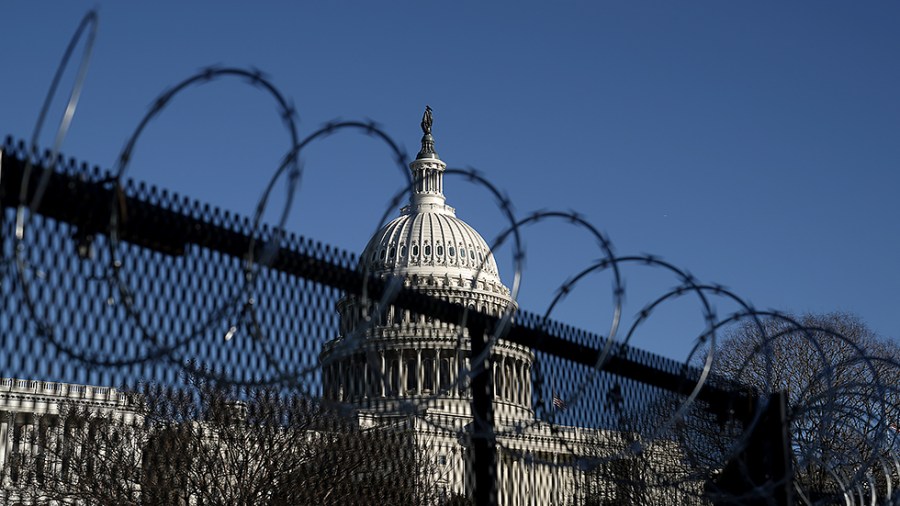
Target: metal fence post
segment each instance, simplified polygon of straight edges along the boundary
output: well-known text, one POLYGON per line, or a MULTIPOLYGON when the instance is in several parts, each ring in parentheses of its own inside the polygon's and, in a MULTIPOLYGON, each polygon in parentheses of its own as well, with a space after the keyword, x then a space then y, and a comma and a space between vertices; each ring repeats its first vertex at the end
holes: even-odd
POLYGON ((492 360, 488 351, 487 336, 484 327, 469 327, 471 339, 471 355, 473 359, 471 370, 472 411, 473 415, 472 438, 474 476, 475 480, 474 493, 475 503, 479 506, 493 506, 497 504, 497 485, 496 440, 494 430, 492 360), (474 360, 483 355, 485 360, 474 360))
MULTIPOLYGON (((762 505, 793 506, 790 430, 787 425, 787 392, 780 391, 772 394, 759 416, 749 435, 744 442, 745 448, 731 459, 716 480, 707 484, 707 492, 715 506, 745 505, 750 506, 762 505)), ((762 399, 758 399, 756 405, 761 407, 762 399)), ((750 425, 752 417, 744 422, 750 425)))

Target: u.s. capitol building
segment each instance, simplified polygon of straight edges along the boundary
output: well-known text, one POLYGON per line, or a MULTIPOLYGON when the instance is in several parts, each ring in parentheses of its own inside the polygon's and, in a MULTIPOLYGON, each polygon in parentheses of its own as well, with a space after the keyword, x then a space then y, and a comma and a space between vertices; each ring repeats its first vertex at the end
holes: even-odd
MULTIPOLYGON (((472 427, 471 394, 468 384, 472 358, 468 333, 452 322, 444 322, 385 303, 360 301, 357 297, 344 297, 339 304, 341 335, 326 344, 321 355, 324 398, 355 407, 363 424, 407 424, 430 452, 437 464, 434 478, 450 494, 472 495, 472 462, 467 446, 472 427)), ((495 316, 512 314, 516 308, 508 287, 503 284, 491 249, 479 233, 457 216, 455 209, 446 203, 443 177, 446 165, 437 154, 431 130, 431 110, 426 110, 420 151, 410 166, 412 177, 411 200, 394 219, 372 236, 360 257, 361 268, 371 275, 402 280, 404 286, 495 316)), ((574 458, 584 441, 597 441, 598 430, 557 427, 536 421, 533 408, 532 373, 535 356, 529 348, 500 339, 491 347, 491 358, 498 471, 497 490, 500 505, 563 505, 577 500, 580 477, 574 458)))
MULTIPOLYGON (((444 322, 394 306, 388 301, 367 301, 347 295, 338 302, 340 328, 336 337, 324 344, 320 357, 323 400, 350 409, 364 427, 401 430, 415 438, 415 447, 427 450, 429 482, 436 484, 444 497, 473 495, 471 392, 469 386, 473 360, 486 360, 471 356, 469 336, 456 322, 444 322)), ((360 267, 370 274, 400 281, 406 286, 477 311, 498 316, 515 314, 516 308, 509 289, 502 281, 490 247, 478 232, 462 220, 446 202, 443 177, 446 165, 437 154, 431 131, 431 113, 427 109, 420 152, 410 166, 413 184, 410 201, 397 216, 370 239, 360 258, 360 267)), ((493 383, 494 434, 496 442, 498 504, 506 506, 583 504, 587 495, 615 498, 615 491, 595 479, 589 480, 590 459, 616 450, 598 450, 598 441, 617 442, 617 433, 590 428, 551 426, 535 418, 533 385, 534 353, 528 348, 499 338, 490 348, 493 383)), ((38 451, 34 434, 62 434, 64 406, 84 407, 103 413, 112 413, 132 424, 139 416, 127 396, 110 388, 0 378, 0 489, 15 488, 9 469, 10 456, 17 453, 38 451)), ((669 446, 656 453, 664 460, 679 453, 669 446)))

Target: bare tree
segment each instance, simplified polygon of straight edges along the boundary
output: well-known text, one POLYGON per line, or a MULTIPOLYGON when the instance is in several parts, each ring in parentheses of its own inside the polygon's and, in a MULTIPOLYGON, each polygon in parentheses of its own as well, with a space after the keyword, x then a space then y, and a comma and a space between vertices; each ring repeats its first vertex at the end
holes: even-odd
POLYGON ((265 390, 240 391, 196 380, 189 389, 176 391, 147 385, 137 397, 140 415, 135 423, 126 423, 112 414, 102 415, 85 408, 66 407, 63 426, 37 430, 30 438, 37 451, 20 453, 14 463, 15 481, 22 497, 38 503, 50 502, 107 505, 171 504, 234 505, 279 504, 437 504, 438 496, 427 477, 432 474, 426 448, 421 448, 411 433, 383 427, 361 428, 354 418, 307 399, 265 390))
POLYGON ((900 419, 900 347, 896 342, 879 337, 856 316, 844 312, 821 315, 809 314, 794 318, 769 318, 759 322, 748 320, 727 334, 715 351, 714 369, 717 374, 736 380, 764 394, 781 391, 787 393, 790 434, 794 452, 795 482, 798 492, 812 500, 846 492, 855 489, 865 494, 885 494, 886 480, 893 479, 893 489, 897 487, 896 474, 882 472, 884 462, 896 469, 898 423, 900 419))
MULTIPOLYGON (((727 390, 756 392, 764 401, 769 393, 786 392, 788 406, 785 420, 791 440, 793 471, 791 489, 810 503, 825 502, 848 497, 883 500, 890 490, 898 490, 900 410, 900 344, 878 336, 854 315, 835 314, 764 318, 758 323, 751 319, 732 328, 715 348, 711 382, 727 390)), ((754 421, 726 415, 727 411, 697 399, 683 407, 683 397, 658 392, 641 405, 619 413, 618 431, 600 432, 584 446, 587 460, 586 497, 591 504, 655 504, 664 496, 666 504, 744 503, 775 491, 765 487, 749 493, 754 497, 735 497, 719 487, 719 479, 732 463, 747 464, 739 458, 761 440, 748 438, 754 421), (682 406, 681 416, 673 418, 682 406)))
POLYGON ((584 441, 581 467, 585 469, 584 494, 585 505, 592 506, 645 505, 665 504, 687 506, 708 504, 702 496, 703 475, 688 458, 676 432, 682 428, 668 424, 679 406, 679 398, 658 392, 656 398, 631 411, 619 410, 616 430, 594 430, 584 441))
POLYGON ((144 431, 140 424, 126 419, 119 413, 103 413, 84 407, 64 405, 55 424, 43 422, 32 430, 19 435, 19 447, 8 460, 7 494, 36 503, 68 502, 82 504, 140 504, 141 467, 139 447, 144 431))

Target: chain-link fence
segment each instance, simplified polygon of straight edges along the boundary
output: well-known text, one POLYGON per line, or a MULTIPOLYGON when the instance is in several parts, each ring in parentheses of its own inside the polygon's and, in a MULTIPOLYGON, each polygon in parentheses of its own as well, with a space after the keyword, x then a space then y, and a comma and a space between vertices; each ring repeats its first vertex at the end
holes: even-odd
MULTIPOLYGON (((809 501, 890 497, 897 470, 889 434, 878 426, 894 405, 882 402, 855 418, 871 429, 865 440, 874 451, 840 468, 822 451, 820 472, 796 455, 802 439, 819 429, 809 424, 797 432, 783 395, 768 397, 719 375, 709 360, 692 367, 516 309, 501 284, 492 286, 490 277, 427 279, 387 275, 371 266, 401 252, 366 250, 362 258, 225 213, 193 201, 68 161, 55 163, 9 141, 3 147, 0 187, 3 208, 0 331, 0 395, 3 489, 7 501, 71 501, 124 503, 437 504, 789 504, 797 494, 809 501), (803 473, 824 477, 812 492, 796 486, 803 473)), ((819 411, 837 413, 841 402, 819 396, 819 411)), ((879 390, 883 401, 893 399, 894 384, 879 390)))
POLYGON ((62 58, 29 144, 7 140, 0 155, 0 498, 7 504, 415 504, 433 505, 792 504, 897 504, 900 349, 846 314, 801 318, 758 310, 722 286, 700 282, 683 269, 650 255, 616 255, 608 237, 575 212, 540 211, 521 217, 501 191, 475 171, 448 168, 435 153, 430 107, 422 119, 422 148, 413 160, 374 122, 334 121, 301 138, 290 102, 260 71, 212 66, 162 92, 130 137, 111 173, 57 155, 80 96, 97 29, 97 13, 86 14, 62 58), (273 99, 292 142, 251 218, 238 216, 126 178, 132 153, 145 127, 182 91, 221 79, 239 79, 273 99), (385 143, 409 183, 389 208, 410 202, 399 217, 382 226, 359 256, 284 232, 285 219, 303 171, 300 156, 306 145, 340 130, 359 130, 385 143), (601 256, 562 285, 545 314, 528 313, 517 302, 525 253, 521 235, 530 225, 557 220, 578 228, 596 240, 601 256), (684 364, 633 347, 630 339, 656 309, 685 296, 697 298, 705 324, 684 364), (586 276, 606 272, 613 280, 610 330, 602 337, 550 319, 553 310, 586 276), (491 244, 443 205, 444 174, 462 176, 487 190, 509 224, 491 244), (622 271, 634 266, 665 271, 678 283, 646 304, 631 323, 621 320, 625 292, 622 271), (52 150, 40 155, 35 146, 62 75, 82 38, 85 47, 52 150), (275 185, 289 190, 279 223, 265 224, 262 218, 275 185), (513 247, 512 285, 502 283, 492 252, 506 243, 513 247), (717 317, 714 301, 725 299, 738 312, 717 317))

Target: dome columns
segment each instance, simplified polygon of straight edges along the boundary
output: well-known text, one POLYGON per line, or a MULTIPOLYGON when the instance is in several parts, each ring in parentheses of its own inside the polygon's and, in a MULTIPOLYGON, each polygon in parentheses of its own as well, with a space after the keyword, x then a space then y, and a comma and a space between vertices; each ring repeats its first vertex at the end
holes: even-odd
POLYGON ((423 159, 417 159, 410 164, 410 168, 412 172, 414 184, 411 202, 413 210, 418 209, 423 206, 444 206, 446 201, 443 191, 443 173, 446 168, 446 164, 442 161, 436 158, 427 158, 423 159))

